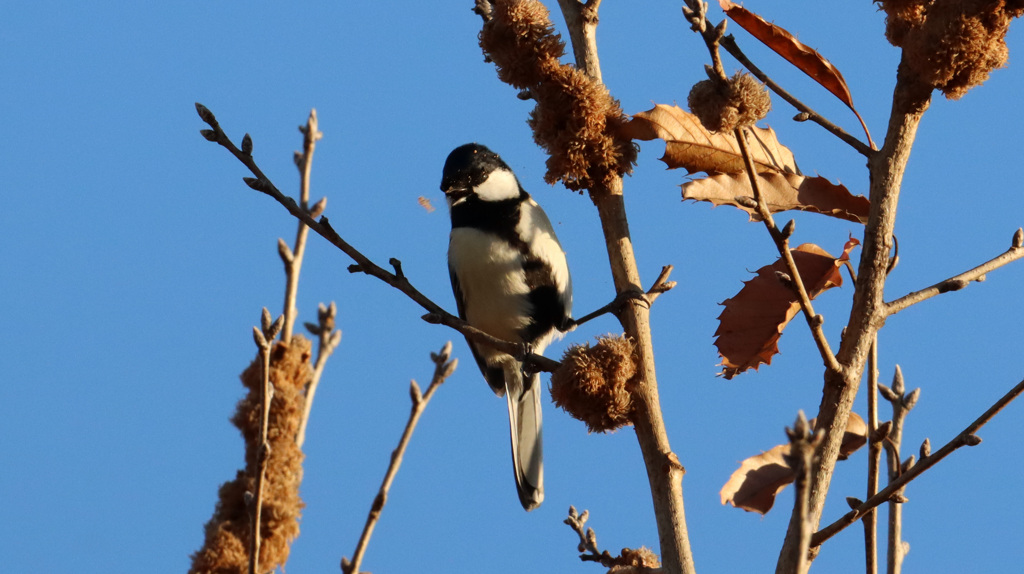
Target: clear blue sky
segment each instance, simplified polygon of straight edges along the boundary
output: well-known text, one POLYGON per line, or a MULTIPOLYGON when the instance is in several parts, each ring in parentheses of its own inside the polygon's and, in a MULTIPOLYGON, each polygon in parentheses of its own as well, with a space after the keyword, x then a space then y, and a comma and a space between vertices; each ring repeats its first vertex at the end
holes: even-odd
MULTIPOLYGON (((250 333, 264 305, 279 314, 284 283, 275 241, 293 237, 295 224, 282 208, 241 184, 245 169, 223 150, 201 139, 193 101, 207 104, 233 138, 252 133, 257 161, 280 188, 295 193, 298 178, 291 157, 302 141, 296 128, 316 106, 325 136, 317 150, 312 194, 329 198, 327 213, 340 234, 379 262, 398 256, 413 283, 452 310, 445 260, 449 222, 438 187, 442 162, 453 146, 479 140, 501 153, 556 223, 574 275, 578 315, 606 303, 613 294, 595 211, 587 198, 542 183, 543 160, 524 121, 530 109, 482 60, 471 3, 300 2, 67 3, 43 0, 0 8, 0 242, 2 246, 0 360, 0 544, 8 572, 185 572, 219 488, 242 463, 241 439, 227 420, 242 392, 237 376, 255 354, 250 333), (416 201, 422 194, 440 209, 428 214, 416 201)), ((462 364, 425 413, 363 565, 369 571, 600 571, 576 558, 574 534, 561 523, 570 504, 589 509, 600 544, 609 549, 658 545, 646 480, 633 431, 588 436, 582 424, 545 403, 547 501, 533 514, 521 511, 510 474, 505 404, 490 393, 457 333, 421 322, 421 309, 377 280, 347 273, 348 259, 313 237, 303 272, 299 320, 314 320, 317 302, 337 300, 344 339, 330 362, 313 410, 302 493, 307 505, 288 572, 331 572, 350 555, 408 411, 407 381, 430 379, 429 354, 451 338, 462 364)), ((700 572, 771 571, 784 533, 791 493, 765 518, 720 505, 717 491, 742 459, 781 442, 798 409, 815 414, 822 370, 806 328, 799 320, 783 336, 773 365, 728 381, 718 378, 713 337, 720 303, 777 254, 763 228, 735 209, 680 203, 682 175, 659 164, 661 143, 643 143, 636 175, 625 184, 639 264, 648 284, 664 264, 674 264, 679 287, 656 302, 653 320, 662 402, 673 447, 688 470, 684 485, 695 559, 700 572)), ((957 103, 937 98, 923 123, 906 178, 898 228, 901 261, 888 286, 889 299, 961 272, 1005 250, 1024 217, 1018 137, 1024 127, 1019 31, 1010 32, 1011 65, 957 103)), ((1020 339, 1024 263, 991 273, 987 282, 926 302, 891 319, 880 337, 883 380, 899 362, 910 386, 924 389, 907 429, 907 454, 928 436, 937 449, 1024 376, 1020 339)), ((904 537, 912 544, 904 572, 1015 572, 1024 560, 1021 484, 1024 405, 1014 404, 980 433, 985 443, 954 455, 908 488, 904 537)), ((605 80, 628 113, 685 100, 691 84, 704 77, 705 49, 683 22, 678 2, 604 2, 599 37, 605 80)), ((871 2, 799 2, 746 2, 824 53, 841 69, 877 142, 884 133, 898 53, 882 38, 883 16, 871 2)), ((776 98, 769 122, 803 168, 866 193, 864 159, 814 125, 792 123, 793 109, 776 98)), ((743 48, 779 81, 854 134, 858 123, 841 104, 733 26, 743 48)), ((838 252, 856 224, 800 214, 795 238, 838 252)), ((865 457, 862 451, 840 466, 825 520, 845 513, 844 496, 864 496, 865 457)), ((860 571, 860 527, 827 542, 817 572, 860 571)), ((817 304, 833 342, 848 313, 849 288, 828 292, 817 304)), ((619 328, 607 317, 573 333, 549 353, 619 328)))

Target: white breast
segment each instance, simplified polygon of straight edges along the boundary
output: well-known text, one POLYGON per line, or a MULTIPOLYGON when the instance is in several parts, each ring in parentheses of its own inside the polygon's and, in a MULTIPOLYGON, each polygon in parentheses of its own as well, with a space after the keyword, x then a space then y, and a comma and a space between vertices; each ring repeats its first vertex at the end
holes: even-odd
POLYGON ((449 248, 449 262, 456 275, 463 295, 466 320, 474 326, 494 336, 509 341, 520 342, 519 330, 527 326, 530 307, 526 296, 529 292, 522 269, 519 252, 492 234, 477 229, 460 227, 452 230, 449 248))

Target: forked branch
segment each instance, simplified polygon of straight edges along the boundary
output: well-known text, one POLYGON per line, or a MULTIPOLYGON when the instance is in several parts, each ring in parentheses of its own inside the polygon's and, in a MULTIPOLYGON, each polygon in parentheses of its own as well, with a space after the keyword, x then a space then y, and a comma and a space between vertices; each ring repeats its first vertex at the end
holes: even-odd
POLYGON ((861 518, 870 510, 889 500, 900 491, 903 487, 959 448, 966 446, 976 446, 982 440, 975 434, 1010 403, 1024 392, 1024 380, 1022 380, 954 438, 937 451, 923 456, 919 461, 893 481, 885 488, 856 507, 838 520, 816 532, 812 538, 811 546, 818 546, 861 518))
POLYGON ((400 467, 405 452, 419 419, 433 395, 441 385, 456 370, 458 359, 449 360, 452 346, 448 341, 439 353, 431 353, 431 360, 436 364, 430 385, 425 393, 421 392, 419 385, 413 380, 410 385, 410 393, 412 404, 410 415, 398 445, 392 454, 389 465, 378 493, 373 502, 366 522, 351 561, 346 558, 342 558, 341 567, 344 574, 359 574, 359 570, 371 536, 386 503, 389 490, 400 467))

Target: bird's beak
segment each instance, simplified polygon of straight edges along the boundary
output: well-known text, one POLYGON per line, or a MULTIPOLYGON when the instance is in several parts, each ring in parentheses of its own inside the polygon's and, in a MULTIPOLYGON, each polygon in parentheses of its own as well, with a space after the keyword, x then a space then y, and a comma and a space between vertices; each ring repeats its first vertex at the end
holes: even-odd
POLYGON ((451 205, 466 197, 470 194, 470 189, 464 186, 458 184, 447 187, 442 187, 442 190, 451 205))

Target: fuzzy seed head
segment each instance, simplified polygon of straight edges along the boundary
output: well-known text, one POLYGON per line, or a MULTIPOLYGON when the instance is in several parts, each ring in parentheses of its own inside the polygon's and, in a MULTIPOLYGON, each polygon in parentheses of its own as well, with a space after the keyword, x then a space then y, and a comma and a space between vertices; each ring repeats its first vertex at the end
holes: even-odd
POLYGON ((752 126, 757 121, 764 118, 771 108, 771 101, 767 89, 753 77, 746 73, 738 72, 725 83, 718 80, 704 80, 694 85, 688 97, 688 105, 693 113, 699 118, 704 127, 713 132, 729 132, 737 128, 752 126))
POLYGON ((606 432, 631 424, 630 416, 633 411, 633 379, 637 371, 632 342, 627 337, 610 335, 599 339, 597 344, 592 347, 588 344, 571 346, 565 353, 561 366, 553 375, 551 381, 551 394, 555 404, 586 424, 590 432, 606 432))

